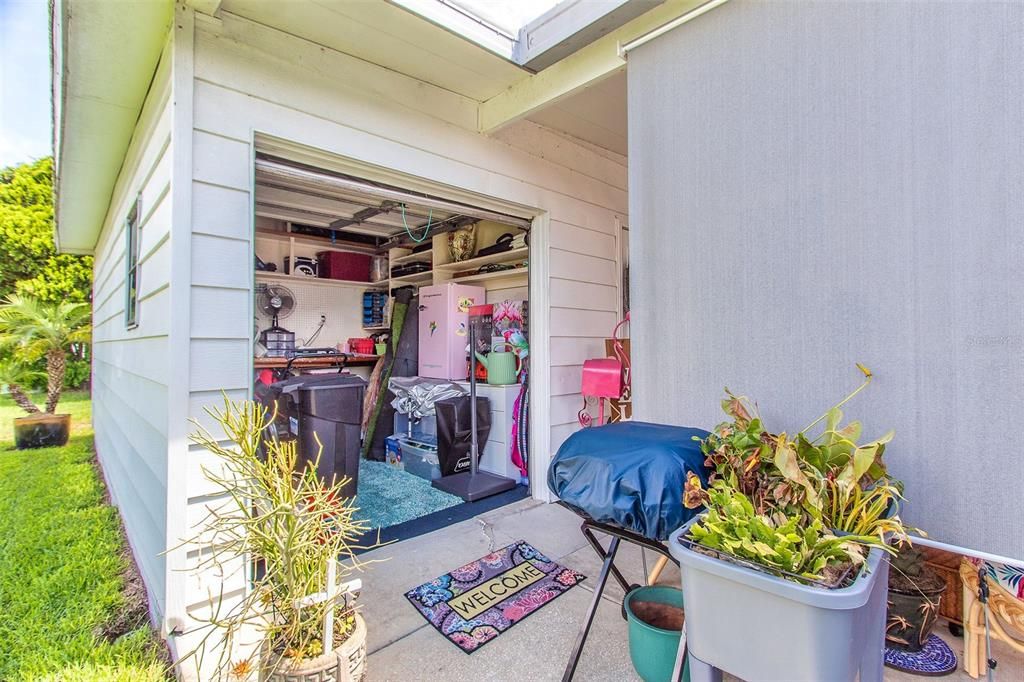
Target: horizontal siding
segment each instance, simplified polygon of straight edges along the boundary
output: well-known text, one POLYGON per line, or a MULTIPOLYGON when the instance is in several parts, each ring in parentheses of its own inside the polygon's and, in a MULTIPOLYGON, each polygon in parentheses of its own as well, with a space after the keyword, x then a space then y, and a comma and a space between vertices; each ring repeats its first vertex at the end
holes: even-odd
MULTIPOLYGON (((613 328, 619 298, 616 230, 627 209, 625 161, 599 154, 530 122, 515 124, 492 139, 475 133, 475 109, 451 94, 388 71, 374 84, 387 92, 379 96, 362 87, 379 68, 224 12, 219 23, 205 22, 196 28, 195 57, 192 211, 192 279, 190 365, 190 414, 212 428, 202 409, 221 402, 222 388, 235 400, 247 396, 251 381, 252 287, 252 139, 254 131, 453 187, 546 211, 550 220, 550 289, 553 305, 548 322, 552 331, 552 392, 560 397, 554 406, 552 438, 563 438, 575 414, 582 359, 603 352, 603 339, 613 328), (441 101, 451 106, 443 110, 430 104, 441 101)), ((201 469, 217 465, 212 454, 193 446, 185 463, 190 521, 196 522, 216 491, 201 469)), ((492 281, 492 298, 524 298, 528 293, 521 280, 492 281)), ((204 577, 190 580, 185 600, 196 616, 206 600, 204 577)), ((238 590, 244 583, 229 578, 223 589, 238 590)))
POLYGON ((148 590, 151 606, 157 617, 162 617, 166 600, 166 562, 162 553, 167 547, 167 504, 168 362, 170 250, 171 132, 172 107, 169 99, 168 57, 165 53, 146 101, 112 197, 109 212, 95 250, 93 341, 93 418, 96 448, 112 498, 121 514, 132 549, 148 590), (141 202, 139 245, 139 288, 138 327, 125 329, 125 219, 137 196, 141 202))

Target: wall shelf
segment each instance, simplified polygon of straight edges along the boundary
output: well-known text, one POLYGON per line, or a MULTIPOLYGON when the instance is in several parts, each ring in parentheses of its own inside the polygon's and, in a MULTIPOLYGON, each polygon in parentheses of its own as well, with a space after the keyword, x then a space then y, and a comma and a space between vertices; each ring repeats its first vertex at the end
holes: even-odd
POLYGON ((390 257, 390 266, 413 262, 432 262, 433 255, 433 248, 416 253, 411 253, 406 255, 390 257))
POLYGON ((397 277, 393 277, 390 281, 393 289, 397 282, 400 285, 416 284, 418 285, 432 282, 433 278, 433 271, 425 271, 427 272, 414 273, 397 277))
POLYGON ((284 285, 295 284, 303 284, 319 286, 363 289, 382 290, 387 288, 387 282, 365 282, 312 277, 301 275, 286 274, 279 272, 255 271, 255 278, 256 282, 276 283, 284 285))
POLYGON ((485 265, 501 263, 508 263, 525 259, 528 255, 529 251, 529 247, 523 247, 481 257, 477 257, 462 261, 434 265, 435 270, 446 272, 456 272, 475 269, 485 265))
POLYGON ((369 255, 375 255, 379 251, 370 246, 349 245, 333 243, 328 238, 262 229, 256 229, 254 238, 258 240, 262 239, 286 243, 292 242, 297 245, 308 246, 319 250, 350 253, 359 253, 369 255))
POLYGON ((521 276, 526 277, 529 271, 528 266, 524 266, 511 269, 491 272, 480 273, 453 278, 450 281, 454 283, 468 283, 484 281, 493 279, 513 277, 521 276))

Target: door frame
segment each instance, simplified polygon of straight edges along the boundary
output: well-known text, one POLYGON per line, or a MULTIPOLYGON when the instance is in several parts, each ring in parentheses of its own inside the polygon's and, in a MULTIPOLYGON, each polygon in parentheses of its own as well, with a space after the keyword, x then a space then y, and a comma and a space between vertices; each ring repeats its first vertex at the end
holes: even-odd
MULTIPOLYGON (((530 321, 530 412, 528 428, 529 452, 529 490, 534 499, 549 502, 554 498, 544 483, 551 458, 550 393, 550 309, 549 270, 550 218, 547 211, 464 188, 447 185, 432 179, 373 164, 335 152, 328 151, 259 131, 252 130, 251 188, 250 232, 255 236, 255 153, 267 153, 318 168, 427 194, 530 220, 528 274, 530 321)), ((249 263, 255 258, 255 239, 250 239, 249 263)), ((255 275, 250 280, 251 300, 255 293, 255 275)))

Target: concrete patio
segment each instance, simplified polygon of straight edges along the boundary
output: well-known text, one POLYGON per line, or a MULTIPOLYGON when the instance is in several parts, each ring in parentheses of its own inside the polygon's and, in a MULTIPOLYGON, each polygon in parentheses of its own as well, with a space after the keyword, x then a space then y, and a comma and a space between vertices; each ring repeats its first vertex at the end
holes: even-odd
MULTIPOLYGON (((601 563, 580 533, 578 517, 558 506, 525 500, 435 532, 376 550, 362 558, 387 561, 371 566, 365 575, 361 601, 368 626, 368 681, 446 680, 560 680, 588 604, 601 563), (584 573, 589 579, 546 606, 470 656, 445 640, 403 597, 407 590, 519 539, 526 540, 557 562, 584 573)), ((579 680, 639 680, 629 660, 626 622, 620 617, 621 588, 611 580, 575 678, 579 680)), ((994 653, 999 662, 997 680, 1024 679, 1024 657, 995 642, 994 653)), ((642 582, 643 565, 640 551, 632 545, 622 545, 617 562, 628 580, 642 582)), ((935 629, 960 656, 963 641, 950 636, 944 622, 935 629)), ((679 584, 678 569, 671 565, 662 574, 661 583, 679 584)), ((903 682, 921 678, 886 669, 886 680, 903 682)), ((972 680, 961 669, 946 680, 972 680)), ((648 552, 648 566, 656 559, 648 552)))

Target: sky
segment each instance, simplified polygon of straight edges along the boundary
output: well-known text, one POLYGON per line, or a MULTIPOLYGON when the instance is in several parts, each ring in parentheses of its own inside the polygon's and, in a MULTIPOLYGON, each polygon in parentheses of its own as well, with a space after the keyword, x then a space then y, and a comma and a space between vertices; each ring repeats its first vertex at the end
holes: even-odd
POLYGON ((51 122, 48 0, 0 0, 0 168, 39 158, 51 154, 51 122))

